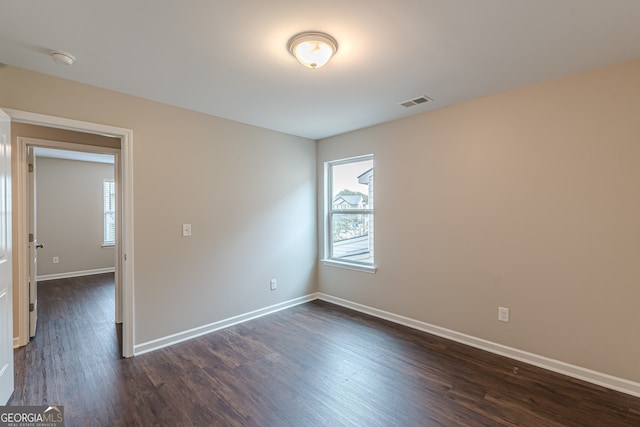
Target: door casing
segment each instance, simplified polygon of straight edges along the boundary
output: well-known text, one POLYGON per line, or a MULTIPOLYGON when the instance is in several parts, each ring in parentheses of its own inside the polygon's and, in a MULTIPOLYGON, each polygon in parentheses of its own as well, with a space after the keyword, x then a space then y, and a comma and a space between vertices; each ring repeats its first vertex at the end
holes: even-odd
POLYGON ((11 345, 13 333, 13 316, 12 311, 13 301, 12 296, 13 292, 12 271, 12 229, 11 170, 11 126, 10 119, 4 112, 0 111, 0 405, 5 405, 14 391, 14 360, 11 345))
MULTIPOLYGON (((134 355, 134 283, 133 201, 133 131, 128 129, 9 109, 2 109, 11 117, 12 121, 93 134, 105 135, 120 138, 121 142, 120 154, 116 155, 115 175, 120 191, 121 208, 118 209, 117 232, 121 242, 116 247, 116 262, 120 285, 115 298, 121 301, 121 309, 116 311, 116 319, 122 322, 122 356, 129 357, 134 355)), ((12 176, 16 183, 18 206, 14 206, 14 220, 17 226, 16 246, 13 255, 18 257, 18 275, 14 274, 13 289, 18 292, 19 304, 20 309, 28 307, 28 296, 23 285, 28 273, 27 242, 28 238, 26 230, 25 216, 16 211, 24 206, 25 193, 24 185, 26 162, 26 144, 23 140, 23 145, 16 147, 18 158, 16 170, 12 171, 12 176)), ((28 341, 28 314, 19 316, 18 337, 14 338, 14 347, 25 345, 28 341)), ((73 151, 83 151, 82 144, 71 144, 73 151)))
MULTIPOLYGON (((36 332, 37 324, 37 312, 38 308, 37 303, 37 244, 36 215, 37 210, 36 203, 37 198, 36 191, 36 183, 35 179, 37 166, 33 147, 27 147, 27 164, 34 167, 29 166, 27 170, 27 177, 25 181, 27 185, 27 196, 25 199, 27 203, 27 207, 23 213, 27 213, 27 232, 29 236, 27 253, 28 259, 28 278, 27 283, 29 299, 28 319, 29 325, 29 336, 34 337, 36 332)), ((24 315, 21 311, 23 306, 19 305, 18 316, 24 315)), ((18 144, 20 147, 20 142, 18 138, 18 144)))

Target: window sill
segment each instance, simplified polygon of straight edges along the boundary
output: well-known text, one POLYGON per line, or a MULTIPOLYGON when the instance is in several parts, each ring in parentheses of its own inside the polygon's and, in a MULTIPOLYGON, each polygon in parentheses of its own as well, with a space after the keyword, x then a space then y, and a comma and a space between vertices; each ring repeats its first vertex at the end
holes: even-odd
POLYGON ((353 270, 365 272, 375 274, 377 270, 377 266, 372 266, 352 263, 339 261, 328 259, 322 259, 321 261, 324 265, 353 270))
POLYGON ((115 247, 115 244, 113 243, 106 243, 100 246, 103 248, 111 248, 115 247))

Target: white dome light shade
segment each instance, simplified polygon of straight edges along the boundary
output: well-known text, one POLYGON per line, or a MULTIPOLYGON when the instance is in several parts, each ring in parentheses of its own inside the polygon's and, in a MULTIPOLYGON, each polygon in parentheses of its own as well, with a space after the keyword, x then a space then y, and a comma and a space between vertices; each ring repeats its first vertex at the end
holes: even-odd
POLYGON ((338 47, 336 40, 327 34, 314 32, 305 32, 295 36, 289 41, 288 46, 291 53, 303 66, 314 69, 324 66, 336 52, 338 47))
POLYGON ((61 64, 66 65, 70 65, 74 63, 76 59, 75 56, 69 53, 65 52, 53 52, 52 51, 51 56, 55 62, 61 64))

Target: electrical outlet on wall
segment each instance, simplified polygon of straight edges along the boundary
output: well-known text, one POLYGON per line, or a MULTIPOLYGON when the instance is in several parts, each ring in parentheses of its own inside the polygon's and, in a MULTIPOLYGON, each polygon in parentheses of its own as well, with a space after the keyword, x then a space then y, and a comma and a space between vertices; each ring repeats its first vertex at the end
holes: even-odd
POLYGON ((504 322, 509 322, 510 312, 509 308, 502 307, 498 307, 498 320, 504 322))
POLYGON ((56 256, 52 258, 52 263, 54 264, 58 264, 59 262, 59 257, 56 256))
POLYGON ((277 288, 277 280, 275 279, 271 279, 270 282, 270 289, 272 290, 276 290, 277 288))

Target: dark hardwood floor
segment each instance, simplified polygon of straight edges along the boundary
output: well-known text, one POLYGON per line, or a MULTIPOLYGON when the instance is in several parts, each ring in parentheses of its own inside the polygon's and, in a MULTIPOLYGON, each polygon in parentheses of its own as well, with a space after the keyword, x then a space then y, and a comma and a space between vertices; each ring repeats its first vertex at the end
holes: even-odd
POLYGON ((98 276, 42 282, 39 286, 40 317, 37 335, 28 346, 15 351, 16 387, 10 405, 64 404, 66 426, 468 426, 640 426, 640 399, 553 373, 319 301, 315 301, 160 350, 126 360, 119 357, 117 330, 114 324, 113 275, 98 276))

